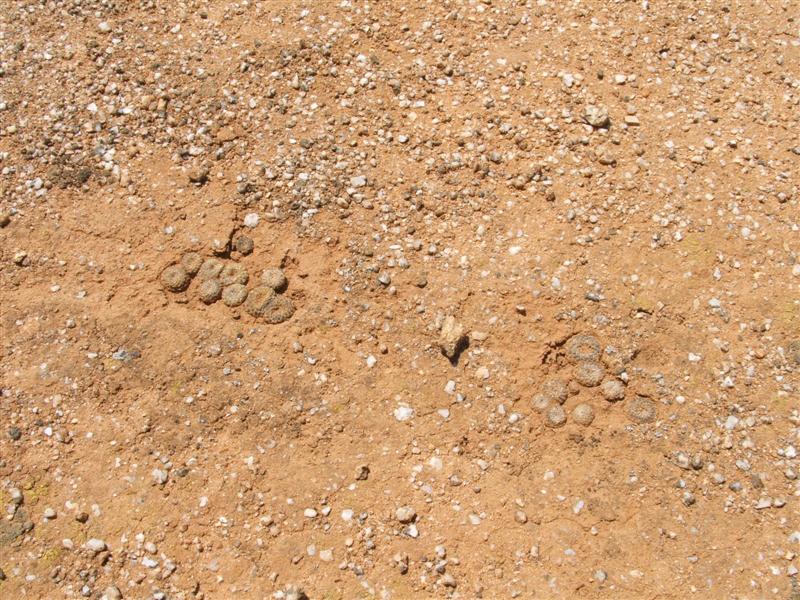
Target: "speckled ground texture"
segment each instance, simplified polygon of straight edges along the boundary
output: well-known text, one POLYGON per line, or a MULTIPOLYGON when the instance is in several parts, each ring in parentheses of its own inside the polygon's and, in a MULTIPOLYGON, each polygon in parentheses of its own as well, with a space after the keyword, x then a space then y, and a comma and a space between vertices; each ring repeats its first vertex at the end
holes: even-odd
POLYGON ((0 12, 0 593, 3 599, 204 600, 487 599, 800 599, 800 5, 795 1, 285 0, 4 0, 0 12))

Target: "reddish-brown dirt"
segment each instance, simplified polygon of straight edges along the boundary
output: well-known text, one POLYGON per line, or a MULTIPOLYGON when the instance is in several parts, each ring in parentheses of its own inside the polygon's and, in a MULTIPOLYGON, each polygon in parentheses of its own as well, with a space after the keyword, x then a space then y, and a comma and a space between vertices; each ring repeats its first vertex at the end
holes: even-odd
POLYGON ((800 296, 800 6, 795 2, 571 2, 480 0, 419 1, 7 0, 0 15, 0 573, 0 598, 209 599, 626 598, 799 598, 800 296), (165 289, 162 273, 189 252, 246 268, 251 299, 265 269, 280 268, 289 283, 264 311, 200 300, 201 273, 182 292, 165 289), (597 352, 590 366, 575 363, 575 335, 592 336, 597 352), (552 378, 566 384, 566 400, 553 396, 552 378), (239 236, 253 240, 252 253, 237 251, 239 236))

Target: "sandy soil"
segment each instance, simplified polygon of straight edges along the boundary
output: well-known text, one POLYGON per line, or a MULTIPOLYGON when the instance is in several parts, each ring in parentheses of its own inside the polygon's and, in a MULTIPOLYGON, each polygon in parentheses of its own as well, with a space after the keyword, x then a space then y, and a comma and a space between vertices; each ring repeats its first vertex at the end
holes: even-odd
POLYGON ((446 0, 437 1, 5 0, 0 18, 0 594, 5 598, 203 599, 622 598, 800 598, 800 484, 797 455, 800 444, 800 6, 797 2, 446 0))

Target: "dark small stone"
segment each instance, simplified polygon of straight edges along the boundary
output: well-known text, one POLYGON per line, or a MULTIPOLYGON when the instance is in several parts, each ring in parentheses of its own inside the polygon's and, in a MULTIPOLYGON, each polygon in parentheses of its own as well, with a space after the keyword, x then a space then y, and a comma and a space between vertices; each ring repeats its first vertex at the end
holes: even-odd
POLYGON ((12 426, 8 428, 7 432, 10 439, 14 441, 18 441, 21 438, 22 434, 21 430, 17 427, 12 426))
POLYGON ((88 521, 89 517, 88 513, 82 511, 77 514, 76 515, 74 519, 80 523, 85 523, 88 521))
POLYGON ((209 169, 205 166, 200 166, 189 170, 188 177, 190 182, 202 185, 208 181, 209 169))

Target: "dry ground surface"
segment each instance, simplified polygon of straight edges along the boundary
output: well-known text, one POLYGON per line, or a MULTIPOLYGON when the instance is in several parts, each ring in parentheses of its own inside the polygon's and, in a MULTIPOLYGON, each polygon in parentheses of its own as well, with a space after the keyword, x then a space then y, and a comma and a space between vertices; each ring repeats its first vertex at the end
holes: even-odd
POLYGON ((800 4, 796 1, 311 0, 3 0, 0 15, 0 589, 1 598, 209 599, 493 598, 798 598, 800 557, 800 194, 800 4))

